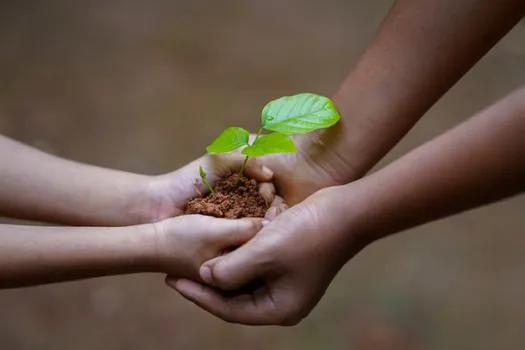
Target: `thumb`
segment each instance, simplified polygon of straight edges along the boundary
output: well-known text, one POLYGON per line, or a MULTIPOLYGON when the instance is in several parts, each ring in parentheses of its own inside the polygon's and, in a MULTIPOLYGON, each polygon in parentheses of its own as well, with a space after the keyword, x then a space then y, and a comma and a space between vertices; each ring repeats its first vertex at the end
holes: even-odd
POLYGON ((259 252, 261 250, 256 247, 257 244, 251 244, 253 240, 245 245, 226 255, 218 257, 208 261, 202 265, 199 272, 202 280, 208 284, 223 290, 236 290, 263 276, 266 271, 267 264, 264 264, 259 252))
POLYGON ((254 158, 250 158, 246 164, 245 170, 245 174, 254 179, 260 182, 266 182, 271 181, 273 177, 273 173, 270 169, 263 165, 260 160, 254 158))

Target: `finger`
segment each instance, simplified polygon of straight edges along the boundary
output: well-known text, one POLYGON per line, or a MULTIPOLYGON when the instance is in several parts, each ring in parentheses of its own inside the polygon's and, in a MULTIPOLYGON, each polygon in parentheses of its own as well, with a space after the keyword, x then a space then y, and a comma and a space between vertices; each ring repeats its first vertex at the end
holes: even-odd
POLYGON ((275 196, 274 200, 271 205, 271 206, 265 214, 265 219, 269 221, 273 221, 276 217, 288 209, 288 205, 285 203, 283 198, 279 196, 275 196))
POLYGON ((286 205, 285 201, 281 196, 275 195, 272 202, 271 201, 271 206, 278 206, 282 204, 286 205))
POLYGON ((201 266, 199 273, 202 280, 208 284, 224 290, 235 290, 249 283, 262 277, 268 270, 270 264, 266 262, 268 258, 257 244, 252 244, 253 240, 243 246, 230 253, 206 262, 201 266))
POLYGON ((267 205, 268 205, 274 201, 275 195, 275 186, 270 182, 264 182, 259 184, 259 192, 265 201, 267 205))
MULTIPOLYGON (((242 167, 247 157, 239 152, 231 152, 233 153, 221 154, 211 154, 206 157, 201 158, 201 164, 208 173, 210 181, 215 181, 217 177, 221 177, 231 171, 238 171, 242 167)), ((263 182, 270 181, 273 177, 273 172, 262 164, 260 160, 254 158, 250 158, 245 165, 244 172, 246 175, 258 181, 263 182)))
POLYGON ((214 232, 214 236, 220 244, 222 248, 224 248, 243 245, 251 239, 260 231, 263 226, 263 219, 257 218, 245 218, 236 220, 226 219, 213 219, 219 222, 217 227, 213 227, 214 232))
POLYGON ((273 309, 273 305, 265 287, 254 294, 242 294, 229 297, 223 295, 212 288, 189 280, 175 280, 167 277, 166 281, 167 285, 179 292, 183 297, 205 310, 227 322, 234 323, 240 323, 248 325, 266 325, 278 323, 278 320, 271 316, 276 314, 273 309))
POLYGON ((256 180, 260 182, 266 182, 271 181, 273 177, 273 173, 270 169, 264 166, 258 159, 250 158, 247 163, 244 171, 247 176, 256 180))

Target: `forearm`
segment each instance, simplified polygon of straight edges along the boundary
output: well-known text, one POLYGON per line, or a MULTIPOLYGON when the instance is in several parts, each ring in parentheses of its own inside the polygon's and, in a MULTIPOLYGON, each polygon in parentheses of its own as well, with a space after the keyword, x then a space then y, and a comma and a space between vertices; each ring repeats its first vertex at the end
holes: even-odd
POLYGON ((496 43, 518 22, 525 12, 525 2, 521 0, 446 0, 442 1, 428 0, 398 0, 383 22, 375 39, 333 97, 343 119, 338 125, 318 135, 316 144, 324 147, 327 154, 334 154, 329 172, 342 183, 347 183, 364 175, 406 134, 422 115, 496 43))
POLYGON ((434 220, 454 214, 514 195, 525 189, 525 87, 456 128, 417 149, 383 169, 352 184, 346 185, 340 195, 340 207, 346 207, 340 214, 341 224, 346 225, 354 232, 369 241, 434 220), (351 208, 350 212, 345 212, 346 208, 351 208))
POLYGON ((154 233, 151 225, 147 225, 123 228, 85 228, 45 227, 6 225, 0 225, 0 288, 10 288, 112 275, 152 271, 155 265, 156 251, 154 233))
POLYGON ((91 166, 66 160, 41 152, 0 135, 0 205, 0 216, 77 225, 89 225, 112 226, 137 224, 140 219, 136 209, 131 205, 137 202, 141 192, 145 176, 91 166))

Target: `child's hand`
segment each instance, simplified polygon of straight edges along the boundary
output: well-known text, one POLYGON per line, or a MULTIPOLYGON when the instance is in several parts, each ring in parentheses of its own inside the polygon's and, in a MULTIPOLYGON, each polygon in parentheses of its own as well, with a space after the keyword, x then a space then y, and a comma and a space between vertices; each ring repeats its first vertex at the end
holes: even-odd
MULTIPOLYGON (((184 205, 196 195, 196 187, 202 193, 208 192, 207 188, 201 184, 199 177, 199 166, 203 167, 207 174, 208 181, 213 185, 220 177, 231 171, 238 171, 246 157, 239 153, 230 153, 218 155, 206 155, 171 173, 150 178, 145 184, 141 195, 130 204, 130 210, 133 216, 138 216, 141 223, 154 222, 182 214, 184 205)), ((248 176, 260 182, 260 192, 263 197, 271 206, 267 213, 266 217, 271 220, 286 208, 283 199, 275 195, 275 188, 272 182, 273 172, 252 159, 246 165, 245 172, 248 176)))
POLYGON ((262 227, 262 219, 250 218, 236 220, 222 219, 199 215, 187 215, 164 220, 154 224, 155 256, 155 270, 178 277, 183 277, 195 280, 200 280, 198 270, 205 261, 218 256, 249 241, 262 227))

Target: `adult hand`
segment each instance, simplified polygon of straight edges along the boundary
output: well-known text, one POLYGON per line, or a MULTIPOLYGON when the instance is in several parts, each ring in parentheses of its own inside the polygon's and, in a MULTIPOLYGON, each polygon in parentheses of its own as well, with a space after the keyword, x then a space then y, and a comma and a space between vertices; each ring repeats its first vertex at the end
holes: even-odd
POLYGON ((330 282, 346 261, 364 247, 364 242, 354 233, 346 232, 345 214, 340 205, 343 201, 339 187, 332 187, 320 191, 282 214, 264 228, 250 241, 235 251, 207 262, 200 269, 201 278, 212 287, 182 279, 167 278, 167 283, 188 299, 213 314, 228 322, 256 325, 295 325, 310 312, 323 295, 330 282), (264 282, 264 285, 247 294, 235 293, 228 295, 217 290, 234 291, 252 282, 264 282))
POLYGON ((287 204, 294 205, 302 201, 320 189, 332 186, 342 185, 361 177, 354 168, 334 151, 333 143, 337 142, 340 125, 337 125, 329 130, 322 130, 313 134, 296 136, 295 141, 298 147, 297 153, 271 155, 254 159, 254 163, 271 169, 274 174, 274 182, 278 194, 283 197, 287 204))

